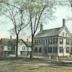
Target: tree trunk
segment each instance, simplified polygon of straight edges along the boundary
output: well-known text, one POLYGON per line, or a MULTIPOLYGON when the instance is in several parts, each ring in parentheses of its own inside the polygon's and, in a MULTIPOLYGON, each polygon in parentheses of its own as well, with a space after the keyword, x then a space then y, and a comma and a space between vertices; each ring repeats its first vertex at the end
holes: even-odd
POLYGON ((34 34, 32 34, 32 39, 31 46, 31 50, 30 59, 34 58, 33 57, 33 53, 34 41, 33 43, 34 39, 34 34))
POLYGON ((18 34, 16 34, 16 58, 18 58, 18 41, 19 37, 18 39, 18 34))

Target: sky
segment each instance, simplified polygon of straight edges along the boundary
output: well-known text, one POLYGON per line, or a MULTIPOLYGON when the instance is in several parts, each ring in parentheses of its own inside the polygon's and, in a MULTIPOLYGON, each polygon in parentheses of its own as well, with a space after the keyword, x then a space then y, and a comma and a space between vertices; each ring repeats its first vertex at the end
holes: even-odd
MULTIPOLYGON (((67 0, 58 0, 56 1, 60 1, 62 2, 62 6, 61 4, 58 4, 58 2, 54 5, 54 13, 53 14, 54 18, 51 20, 47 20, 47 18, 45 24, 43 24, 44 28, 44 29, 48 29, 53 28, 61 27, 63 23, 62 24, 62 19, 65 18, 66 20, 66 25, 69 31, 72 33, 72 8, 70 6, 69 1, 68 3, 67 0), (66 3, 64 2, 61 1, 65 1, 67 2, 66 3)), ((9 30, 12 28, 13 28, 13 26, 11 22, 8 18, 4 16, 0 16, 0 38, 9 38, 10 34, 9 30)))
MULTIPOLYGON (((70 2, 65 2, 68 4, 64 5, 59 5, 59 4, 54 7, 55 9, 53 15, 55 16, 54 19, 48 22, 46 22, 48 23, 44 25, 44 29, 48 29, 57 27, 61 27, 63 23, 62 22, 63 17, 66 21, 66 25, 71 33, 72 31, 72 9, 69 3, 70 2)), ((68 0, 63 0, 66 1, 68 0)), ((60 1, 62 0, 59 0, 60 1)), ((57 0, 57 1, 58 1, 58 0, 57 0)))

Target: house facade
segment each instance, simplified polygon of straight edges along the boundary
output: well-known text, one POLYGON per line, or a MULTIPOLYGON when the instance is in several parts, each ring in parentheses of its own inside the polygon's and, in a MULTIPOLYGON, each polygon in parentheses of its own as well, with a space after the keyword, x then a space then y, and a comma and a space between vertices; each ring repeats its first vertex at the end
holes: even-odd
POLYGON ((15 46, 15 39, 2 39, 3 49, 3 56, 6 56, 15 55, 15 49, 16 51, 15 46))
MULTIPOLYGON (((16 40, 11 38, 12 39, 1 39, 0 42, 0 57, 15 57, 16 51, 16 46, 15 48, 16 44, 15 46, 16 40)), ((28 56, 29 56, 31 51, 31 47, 29 42, 26 42, 21 39, 19 39, 18 46, 18 56, 22 57, 21 56, 23 57, 28 56)))
POLYGON ((62 20, 63 26, 62 27, 56 28, 45 30, 43 30, 43 26, 41 23, 40 27, 40 31, 35 35, 34 42, 34 50, 33 48, 34 55, 37 55, 44 56, 42 55, 47 56, 50 58, 56 57, 54 58, 58 57, 56 58, 61 57, 69 57, 70 55, 70 54, 72 47, 72 36, 65 24, 65 19, 62 20))
POLYGON ((31 48, 29 42, 26 42, 22 40, 20 40, 18 44, 18 56, 22 57, 20 56, 25 57, 30 56, 31 48))

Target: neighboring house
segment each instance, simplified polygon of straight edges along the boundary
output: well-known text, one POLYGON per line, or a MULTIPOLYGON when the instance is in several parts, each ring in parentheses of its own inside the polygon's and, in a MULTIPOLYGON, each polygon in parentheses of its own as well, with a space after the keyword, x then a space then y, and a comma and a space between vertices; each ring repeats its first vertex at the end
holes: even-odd
MULTIPOLYGON (((14 58, 16 51, 15 47, 16 49, 15 44, 16 40, 11 38, 12 39, 1 39, 0 42, 0 57, 5 56, 6 57, 13 56, 14 58)), ((18 48, 18 56, 29 56, 31 51, 31 47, 29 42, 26 42, 21 39, 19 39, 18 48)))
POLYGON ((65 24, 65 19, 63 19, 63 26, 58 28, 49 29, 47 30, 43 30, 43 26, 41 23, 40 27, 40 31, 35 35, 34 42, 35 46, 34 44, 34 50, 33 48, 34 55, 44 55, 50 57, 48 58, 52 58, 55 57, 53 58, 64 57, 69 57, 70 55, 70 51, 72 47, 72 36, 65 24))
POLYGON ((19 39, 18 48, 18 56, 29 56, 31 51, 31 47, 29 42, 26 42, 21 39, 20 41, 19 39))
POLYGON ((0 45, 2 45, 3 51, 3 56, 15 55, 15 39, 2 39, 0 40, 2 43, 0 45))

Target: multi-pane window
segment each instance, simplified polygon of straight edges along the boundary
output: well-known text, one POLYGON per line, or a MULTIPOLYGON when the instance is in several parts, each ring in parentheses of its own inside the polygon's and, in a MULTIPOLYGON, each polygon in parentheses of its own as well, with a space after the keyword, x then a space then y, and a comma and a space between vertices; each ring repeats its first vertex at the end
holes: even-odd
POLYGON ((45 44, 48 44, 47 39, 45 40, 45 44))
POLYGON ((53 44, 57 44, 58 40, 57 38, 53 38, 53 44))
POLYGON ((37 48, 36 46, 34 52, 37 52, 37 48))
POLYGON ((41 44, 45 44, 45 40, 40 41, 43 43, 41 44))
POLYGON ((25 50, 25 46, 24 47, 23 45, 22 50, 25 50))
POLYGON ((39 51, 41 54, 42 49, 40 46, 39 51))
POLYGON ((69 45, 69 39, 66 39, 66 45, 69 45))
POLYGON ((69 47, 66 47, 66 53, 69 53, 69 47))
POLYGON ((42 43, 41 40, 35 40, 35 45, 38 45, 42 43))
POLYGON ((38 43, 37 39, 36 41, 35 39, 34 44, 37 45, 38 43))
POLYGON ((52 53, 52 47, 48 47, 48 53, 52 53))
POLYGON ((11 48, 9 45, 8 50, 12 50, 12 46, 11 48))
POLYGON ((63 38, 60 38, 59 40, 60 44, 63 44, 63 38))
POLYGON ((70 53, 72 56, 72 46, 70 49, 70 53))
POLYGON ((72 39, 71 41, 71 46, 72 44, 72 39))
POLYGON ((60 47, 59 50, 60 53, 63 53, 63 47, 60 47))
POLYGON ((49 44, 52 44, 52 39, 51 37, 48 41, 49 44))
POLYGON ((57 53, 57 47, 53 47, 53 53, 57 53))
POLYGON ((45 54, 49 53, 48 52, 48 51, 47 47, 43 47, 45 48, 43 49, 45 54))

